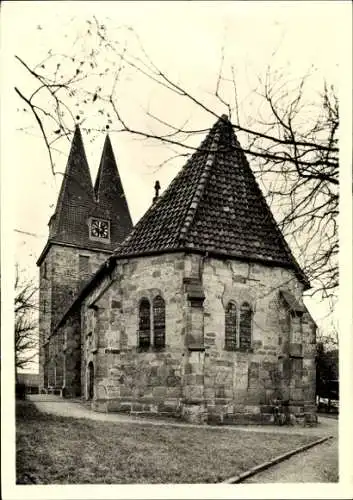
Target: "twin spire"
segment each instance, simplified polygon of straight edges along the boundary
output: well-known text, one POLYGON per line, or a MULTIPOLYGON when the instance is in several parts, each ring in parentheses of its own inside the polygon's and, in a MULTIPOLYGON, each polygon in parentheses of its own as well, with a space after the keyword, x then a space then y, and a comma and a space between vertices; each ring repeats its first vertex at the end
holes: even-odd
POLYGON ((48 243, 58 243, 90 248, 104 248, 104 250, 112 251, 132 229, 132 222, 109 136, 106 136, 99 167, 94 187, 92 181, 80 129, 76 124, 73 140, 54 215, 51 218, 49 224, 50 230, 48 243), (109 220, 110 226, 110 245, 106 242, 92 241, 89 236, 88 226, 91 217, 109 220))
POLYGON ((108 134, 106 135, 99 167, 94 187, 93 187, 89 168, 83 142, 81 131, 79 125, 76 125, 64 178, 58 200, 57 208, 59 209, 60 199, 70 188, 75 191, 77 195, 87 195, 95 198, 97 202, 101 196, 104 196, 107 187, 113 184, 116 190, 120 195, 123 194, 123 190, 114 155, 110 139, 108 134), (80 193, 80 185, 84 193, 80 193))

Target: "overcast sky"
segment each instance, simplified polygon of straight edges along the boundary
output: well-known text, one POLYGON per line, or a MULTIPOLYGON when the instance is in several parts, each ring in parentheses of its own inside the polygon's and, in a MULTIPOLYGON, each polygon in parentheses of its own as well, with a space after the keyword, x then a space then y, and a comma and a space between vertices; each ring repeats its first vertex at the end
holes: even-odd
MULTIPOLYGON (((299 78, 311 67, 315 68, 314 86, 324 78, 336 86, 340 84, 342 47, 349 42, 350 22, 350 2, 104 2, 5 2, 2 7, 2 31, 3 63, 6 68, 3 83, 2 126, 4 181, 9 188, 3 191, 2 200, 6 216, 5 224, 11 225, 14 238, 8 241, 8 248, 30 277, 37 274, 35 263, 47 239, 47 223, 54 210, 61 177, 52 177, 46 148, 35 126, 30 136, 17 129, 28 119, 23 112, 16 112, 24 107, 13 90, 14 85, 28 92, 32 84, 31 79, 15 60, 15 54, 31 65, 37 63, 46 56, 49 48, 68 54, 77 49, 82 24, 93 15, 112 28, 127 24, 135 28, 152 60, 195 94, 200 95, 207 101, 209 93, 214 91, 223 46, 227 61, 232 61, 236 69, 238 97, 247 103, 246 113, 252 113, 252 100, 248 97, 257 74, 263 74, 269 61, 274 68, 286 67, 292 77, 299 78)), ((154 182, 158 177, 163 191, 182 165, 180 159, 157 171, 153 168, 171 153, 165 146, 147 144, 125 135, 112 134, 111 139, 134 223, 141 217, 151 203, 154 182)), ((121 84, 119 95, 124 101, 128 117, 132 122, 144 124, 146 107, 178 124, 187 119, 203 128, 210 127, 215 119, 206 114, 194 114, 187 104, 180 107, 162 91, 151 87, 148 82, 126 78, 121 84)), ((86 122, 103 130, 95 142, 91 144, 87 135, 83 137, 93 180, 97 171, 104 138, 105 121, 86 115, 86 122)), ((320 323, 327 313, 318 301, 310 301, 309 306, 315 319, 320 323)), ((69 145, 64 143, 62 149, 65 154, 57 158, 57 169, 64 172, 69 145)), ((216 112, 226 112, 220 105, 216 112)))

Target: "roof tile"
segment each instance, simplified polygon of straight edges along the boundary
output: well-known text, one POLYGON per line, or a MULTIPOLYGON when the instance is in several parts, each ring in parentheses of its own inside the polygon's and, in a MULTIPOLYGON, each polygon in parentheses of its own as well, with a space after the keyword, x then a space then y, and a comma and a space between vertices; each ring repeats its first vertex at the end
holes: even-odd
POLYGON ((55 211, 49 222, 49 239, 37 262, 39 266, 52 243, 67 244, 83 248, 99 250, 111 253, 119 242, 123 240, 132 228, 132 223, 109 137, 106 137, 96 181, 94 189, 92 183, 89 168, 85 152, 80 127, 76 126, 68 160, 55 211), (89 238, 88 221, 90 217, 97 217, 110 220, 110 242, 93 241, 89 238))
POLYGON ((155 202, 137 224, 129 235, 115 250, 115 256, 140 255, 171 250, 189 250, 208 251, 229 257, 259 260, 294 268, 308 286, 306 279, 295 260, 278 227, 258 185, 234 132, 231 122, 223 115, 214 125, 205 139, 160 198, 155 202))

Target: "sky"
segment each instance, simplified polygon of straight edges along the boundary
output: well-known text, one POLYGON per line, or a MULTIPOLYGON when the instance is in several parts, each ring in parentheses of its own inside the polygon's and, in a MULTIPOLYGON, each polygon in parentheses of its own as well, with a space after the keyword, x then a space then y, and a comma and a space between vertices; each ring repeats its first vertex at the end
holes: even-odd
MULTIPOLYGON (((137 33, 146 51, 154 62, 174 79, 207 102, 215 88, 223 46, 226 61, 234 63, 239 100, 244 104, 242 111, 248 116, 258 106, 252 92, 257 76, 263 74, 268 64, 275 68, 285 68, 289 75, 299 78, 311 68, 316 68, 311 81, 313 96, 324 78, 337 87, 341 85, 342 65, 347 63, 341 49, 350 37, 349 2, 95 2, 14 2, 3 2, 3 24, 2 28, 3 64, 6 68, 3 80, 2 145, 3 190, 2 201, 6 228, 11 228, 6 243, 12 258, 23 271, 24 276, 37 278, 36 260, 44 246, 48 235, 47 223, 54 210, 62 177, 52 175, 45 145, 36 126, 22 110, 24 106, 14 91, 15 86, 28 94, 34 81, 15 59, 16 54, 31 66, 46 58, 48 48, 70 55, 87 43, 82 37, 82 26, 94 15, 118 36, 121 25, 131 25, 137 33), (34 127, 26 133, 19 128, 29 125, 34 127)), ((154 194, 153 187, 156 178, 164 190, 183 164, 179 158, 156 170, 158 165, 171 154, 170 149, 164 145, 142 141, 128 135, 111 133, 111 139, 134 224, 149 207, 154 194)), ((215 120, 206 113, 198 113, 187 103, 173 98, 161 89, 128 73, 119 85, 119 97, 127 117, 132 124, 149 128, 151 124, 146 119, 146 109, 176 124, 189 120, 190 126, 209 128, 215 120)), ((89 110, 85 124, 101 130, 92 144, 88 135, 82 134, 93 180, 97 171, 104 140, 106 121, 89 110)), ((307 302, 310 312, 319 325, 327 329, 327 310, 317 298, 307 302)), ((56 170, 64 172, 70 142, 63 142, 60 146, 62 153, 56 157, 56 170)), ((221 113, 227 110, 218 103, 215 110, 221 113)))

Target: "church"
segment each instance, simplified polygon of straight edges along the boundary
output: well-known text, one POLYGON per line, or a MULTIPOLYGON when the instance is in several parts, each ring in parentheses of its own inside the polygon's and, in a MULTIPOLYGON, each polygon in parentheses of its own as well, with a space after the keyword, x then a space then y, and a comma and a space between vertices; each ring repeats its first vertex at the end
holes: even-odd
POLYGON ((176 417, 189 422, 225 424, 240 423, 276 423, 278 415, 291 424, 316 422, 315 379, 316 326, 303 303, 303 292, 311 287, 308 280, 293 256, 267 204, 226 115, 222 116, 160 197, 158 181, 152 204, 137 224, 133 225, 109 136, 106 136, 96 180, 93 186, 79 126, 75 131, 55 211, 49 222, 49 238, 37 262, 40 269, 40 387, 43 392, 54 391, 67 398, 81 398, 90 402, 93 411, 176 417))

